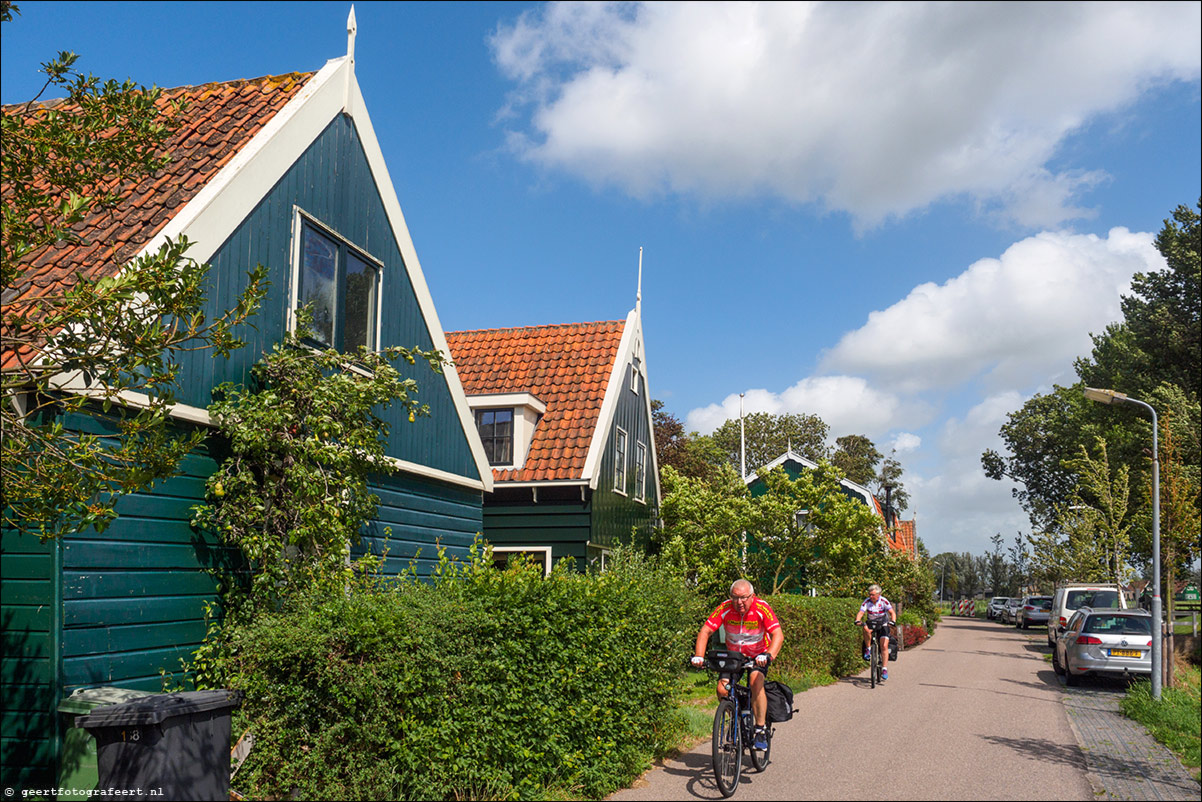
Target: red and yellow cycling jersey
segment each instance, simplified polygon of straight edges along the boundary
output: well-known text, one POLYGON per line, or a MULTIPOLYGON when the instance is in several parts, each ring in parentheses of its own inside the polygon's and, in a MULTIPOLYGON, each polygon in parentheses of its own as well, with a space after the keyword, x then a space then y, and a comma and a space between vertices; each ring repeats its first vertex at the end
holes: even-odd
POLYGON ((763 653, 768 650, 768 637, 781 627, 775 613, 767 603, 757 598, 753 598, 745 614, 740 614, 729 599, 716 608, 706 621, 705 626, 714 631, 724 628, 726 636, 726 646, 750 657, 763 653))

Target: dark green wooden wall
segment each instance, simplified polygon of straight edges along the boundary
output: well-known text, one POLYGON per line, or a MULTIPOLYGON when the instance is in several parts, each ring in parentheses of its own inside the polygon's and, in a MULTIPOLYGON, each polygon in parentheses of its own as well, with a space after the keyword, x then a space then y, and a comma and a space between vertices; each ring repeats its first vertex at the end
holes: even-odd
POLYGON ((494 545, 548 546, 552 547, 552 563, 567 557, 575 559, 578 570, 586 570, 588 556, 586 545, 590 537, 591 502, 565 503, 561 502, 506 506, 485 505, 484 530, 486 539, 494 545))
POLYGON ((613 424, 608 432, 605 452, 601 460, 600 475, 593 501, 592 538, 594 544, 608 547, 631 542, 632 530, 638 530, 637 543, 646 543, 659 506, 651 450, 654 446, 651 421, 647 413, 645 394, 647 390, 643 377, 639 377, 639 393, 630 390, 630 368, 627 364, 613 424), (614 491, 616 429, 619 425, 627 434, 626 496, 614 491), (635 459, 637 441, 645 444, 648 450, 646 469, 647 479, 645 502, 635 501, 635 459))
MULTIPOLYGON (((201 352, 181 357, 181 402, 204 408, 211 402, 211 389, 224 381, 246 382, 250 367, 284 335, 291 292, 291 244, 295 206, 300 208, 344 239, 384 263, 381 344, 431 349, 433 345, 355 127, 349 117, 340 116, 334 120, 210 259, 208 310, 210 317, 232 307, 246 283, 246 272, 261 263, 270 269, 271 286, 259 313, 238 333, 248 344, 226 360, 201 352)), ((480 476, 444 378, 421 364, 413 367, 399 361, 397 368, 418 382, 418 400, 429 405, 432 415, 409 424, 406 413, 392 408, 381 415, 392 431, 388 455, 478 480, 480 476)))
POLYGON ((58 723, 54 711, 56 704, 57 641, 53 635, 60 625, 60 606, 54 602, 57 588, 53 580, 59 553, 54 542, 41 543, 36 539, 6 529, 0 535, 0 646, 3 656, 0 678, 0 785, 13 788, 44 786, 53 776, 58 723))

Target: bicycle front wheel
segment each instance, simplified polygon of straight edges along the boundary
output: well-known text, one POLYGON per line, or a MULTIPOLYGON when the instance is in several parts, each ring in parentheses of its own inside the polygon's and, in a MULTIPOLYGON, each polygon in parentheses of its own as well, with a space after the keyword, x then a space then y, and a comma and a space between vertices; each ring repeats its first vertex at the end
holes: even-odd
POLYGON ((873 689, 880 681, 881 663, 879 646, 874 632, 873 641, 871 645, 870 680, 870 685, 873 689))
POLYGON ((739 738, 738 725, 734 703, 727 698, 719 702, 714 719, 712 741, 712 763, 717 787, 723 797, 730 797, 735 791, 740 779, 742 759, 742 750, 739 738))

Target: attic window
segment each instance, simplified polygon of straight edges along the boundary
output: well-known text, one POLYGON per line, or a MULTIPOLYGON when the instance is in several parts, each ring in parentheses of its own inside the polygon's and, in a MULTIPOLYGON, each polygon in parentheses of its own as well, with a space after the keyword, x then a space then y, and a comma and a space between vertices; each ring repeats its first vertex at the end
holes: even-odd
POLYGON ((311 339, 319 346, 347 351, 363 346, 375 350, 378 346, 378 302, 381 271, 379 265, 341 239, 302 218, 300 224, 300 244, 295 303, 297 307, 311 305, 313 316, 311 339))
POLYGON ((639 358, 635 356, 632 361, 630 374, 630 390, 636 394, 639 394, 639 377, 641 362, 639 358))
POLYGON ((513 457, 514 409, 485 409, 476 411, 476 423, 483 446, 490 465, 513 465, 513 457))

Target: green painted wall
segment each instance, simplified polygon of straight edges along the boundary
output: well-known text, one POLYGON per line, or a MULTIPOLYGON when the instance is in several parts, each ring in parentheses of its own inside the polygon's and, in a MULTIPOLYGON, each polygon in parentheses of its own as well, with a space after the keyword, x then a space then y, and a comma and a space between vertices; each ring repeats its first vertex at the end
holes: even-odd
MULTIPOLYGON (((432 342, 352 120, 339 115, 315 141, 211 258, 207 312, 212 317, 232 307, 246 283, 246 272, 259 263, 269 268, 271 285, 259 313, 238 333, 248 344, 225 360, 201 352, 181 357, 181 402, 204 408, 211 402, 211 389, 224 381, 246 382, 250 367, 284 335, 291 294, 291 246, 296 206, 383 264, 381 344, 433 348, 432 342)), ((391 427, 388 455, 474 479, 481 478, 444 377, 420 365, 415 367, 400 362, 397 369, 418 382, 418 399, 429 406, 432 414, 411 424, 400 409, 387 410, 381 416, 391 427)))
POLYGON ((590 536, 591 502, 565 503, 561 502, 504 506, 486 504, 484 512, 484 530, 486 539, 494 545, 551 546, 553 564, 566 557, 576 559, 577 570, 585 570, 589 556, 586 545, 590 536))
POLYGON ((638 529, 637 543, 645 543, 659 506, 653 464, 650 453, 654 445, 651 421, 647 413, 645 394, 647 390, 643 377, 639 376, 639 393, 630 390, 629 369, 627 365, 622 389, 617 405, 614 423, 609 432, 605 451, 601 460, 599 481, 593 500, 592 537, 594 544, 608 547, 631 542, 632 529, 638 529), (624 494, 615 491, 615 446, 618 426, 627 432, 627 449, 624 494), (636 445, 640 441, 648 448, 645 502, 636 501, 636 476, 635 471, 636 445))
POLYGON ((54 577, 58 555, 54 541, 45 543, 5 529, 0 535, 0 648, 4 657, 0 672, 0 785, 13 788, 45 786, 53 779, 57 738, 56 697, 57 641, 54 636, 60 624, 56 613, 54 577))

